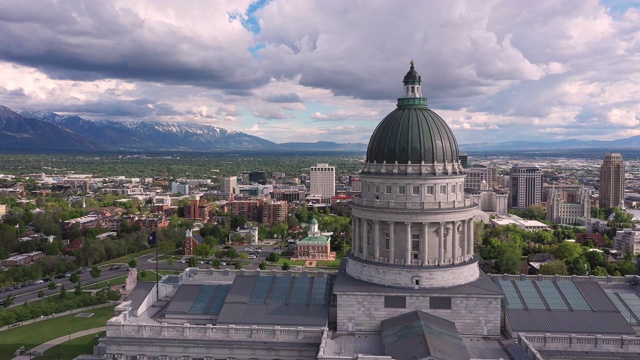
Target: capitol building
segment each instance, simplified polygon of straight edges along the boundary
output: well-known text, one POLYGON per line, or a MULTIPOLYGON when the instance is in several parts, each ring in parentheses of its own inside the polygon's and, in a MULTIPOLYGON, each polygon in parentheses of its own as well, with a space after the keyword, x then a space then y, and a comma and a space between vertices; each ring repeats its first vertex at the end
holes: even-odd
POLYGON ((139 283, 106 326, 107 330, 91 359, 145 360, 284 359, 375 360, 452 359, 635 359, 640 358, 640 297, 636 288, 638 277, 594 277, 505 275, 489 276, 478 268, 479 257, 474 253, 474 221, 485 216, 464 193, 465 172, 460 163, 458 145, 452 130, 440 116, 430 109, 422 92, 422 80, 412 61, 403 81, 402 94, 395 109, 382 120, 371 136, 361 174, 362 194, 352 202, 352 249, 337 271, 251 271, 186 269, 181 275, 168 275, 159 283, 139 283))

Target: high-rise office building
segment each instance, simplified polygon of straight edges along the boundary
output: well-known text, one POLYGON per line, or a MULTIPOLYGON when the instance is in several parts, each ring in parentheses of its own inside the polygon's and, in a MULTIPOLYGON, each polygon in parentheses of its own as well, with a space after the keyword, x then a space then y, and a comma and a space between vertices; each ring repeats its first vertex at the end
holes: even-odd
POLYGON ((460 162, 463 167, 463 168, 467 168, 469 166, 468 159, 468 155, 465 153, 461 153, 458 158, 460 162))
POLYGON ((171 191, 173 194, 180 193, 183 195, 188 195, 190 194, 189 189, 189 185, 176 182, 172 182, 172 186, 171 191))
POLYGON ((331 198, 335 195, 335 167, 327 164, 317 164, 316 166, 310 168, 310 195, 317 195, 321 196, 324 202, 329 202, 331 198))
POLYGON ((525 209, 532 205, 541 203, 542 195, 542 171, 537 164, 517 164, 512 167, 510 175, 511 181, 510 195, 511 197, 510 208, 525 209))
POLYGON ((622 155, 618 153, 610 153, 605 155, 600 171, 599 198, 599 208, 608 208, 621 205, 620 204, 624 199, 624 187, 625 167, 623 161, 622 155))
POLYGON ((221 187, 220 189, 222 193, 231 193, 236 195, 239 194, 239 190, 237 182, 237 177, 235 176, 231 176, 233 177, 224 177, 221 183, 221 187))

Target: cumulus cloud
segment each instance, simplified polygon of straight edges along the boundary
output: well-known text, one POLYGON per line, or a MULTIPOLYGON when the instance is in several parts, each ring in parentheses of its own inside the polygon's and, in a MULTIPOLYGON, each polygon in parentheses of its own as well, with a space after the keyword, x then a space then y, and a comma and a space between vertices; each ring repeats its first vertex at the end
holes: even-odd
POLYGON ((284 94, 280 93, 282 94, 276 94, 270 95, 265 97, 265 101, 275 103, 301 103, 302 99, 296 94, 292 93, 284 94))
POLYGON ((638 126, 640 95, 640 13, 632 4, 593 0, 532 2, 525 0, 453 0, 444 2, 408 1, 401 6, 389 1, 315 1, 275 0, 253 4, 254 0, 176 1, 20 1, 0 0, 0 104, 19 110, 41 110, 84 115, 89 118, 146 119, 211 123, 235 130, 252 129, 261 119, 268 120, 253 132, 273 141, 309 137, 309 141, 342 139, 367 141, 377 122, 394 109, 395 101, 402 93, 402 78, 414 59, 430 106, 451 125, 460 143, 487 140, 515 140, 525 135, 532 139, 564 135, 565 128, 575 138, 607 138, 638 126))

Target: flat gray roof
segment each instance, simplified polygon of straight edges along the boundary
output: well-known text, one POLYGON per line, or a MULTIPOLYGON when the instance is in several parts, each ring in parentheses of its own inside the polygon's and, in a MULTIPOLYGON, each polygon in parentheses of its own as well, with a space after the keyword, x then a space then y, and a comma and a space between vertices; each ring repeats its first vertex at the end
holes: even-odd
POLYGON ((131 301, 131 309, 137 309, 141 306, 143 301, 154 287, 156 285, 155 282, 138 282, 126 299, 131 301))
POLYGON ((240 275, 235 277, 216 323, 220 325, 230 324, 255 325, 310 326, 326 326, 328 319, 328 314, 330 295, 331 278, 324 276, 247 276, 240 275))

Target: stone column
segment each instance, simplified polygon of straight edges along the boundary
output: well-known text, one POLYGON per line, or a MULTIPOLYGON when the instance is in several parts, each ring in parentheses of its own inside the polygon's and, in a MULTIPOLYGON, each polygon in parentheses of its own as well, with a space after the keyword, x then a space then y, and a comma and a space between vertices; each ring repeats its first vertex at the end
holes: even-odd
POLYGON ((357 218, 354 216, 352 216, 352 246, 351 251, 352 255, 357 256, 357 251, 358 247, 357 243, 358 229, 357 218))
POLYGON ((411 265, 412 259, 411 254, 412 256, 412 248, 411 223, 409 222, 405 222, 406 228, 406 237, 407 235, 406 244, 407 248, 406 249, 406 256, 405 265, 411 265))
POLYGON ((439 222, 439 226, 438 237, 439 235, 438 244, 438 265, 443 265, 444 259, 444 229, 443 222, 439 222))
POLYGON ((468 227, 467 225, 468 230, 467 249, 467 254, 468 254, 470 258, 474 250, 474 231, 473 218, 468 219, 468 227))
POLYGON ((457 227, 457 221, 453 221, 452 224, 452 241, 451 239, 452 247, 452 263, 455 264, 457 263, 458 251, 458 241, 457 236, 458 238, 457 227))
POLYGON ((361 227, 362 231, 361 235, 362 247, 362 258, 366 260, 368 253, 368 245, 367 240, 368 242, 367 227, 367 220, 365 219, 361 219, 361 227))
POLYGON ((428 265, 428 250, 429 250, 428 246, 429 242, 428 235, 428 223, 423 223, 423 237, 422 241, 423 245, 422 250, 422 266, 424 266, 428 265))
POLYGON ((374 220, 374 248, 374 261, 379 261, 379 256, 380 258, 379 251, 379 239, 380 231, 379 222, 378 220, 374 220))
POLYGON ((389 243, 390 241, 389 250, 389 263, 394 264, 395 262, 395 253, 394 249, 395 243, 395 238, 394 231, 395 223, 393 222, 389 222, 389 243))
POLYGON ((462 260, 463 262, 468 260, 468 248, 467 244, 468 230, 468 223, 467 225, 468 220, 462 220, 462 229, 461 227, 462 232, 461 232, 460 236, 462 240, 461 244, 462 248, 462 260))

